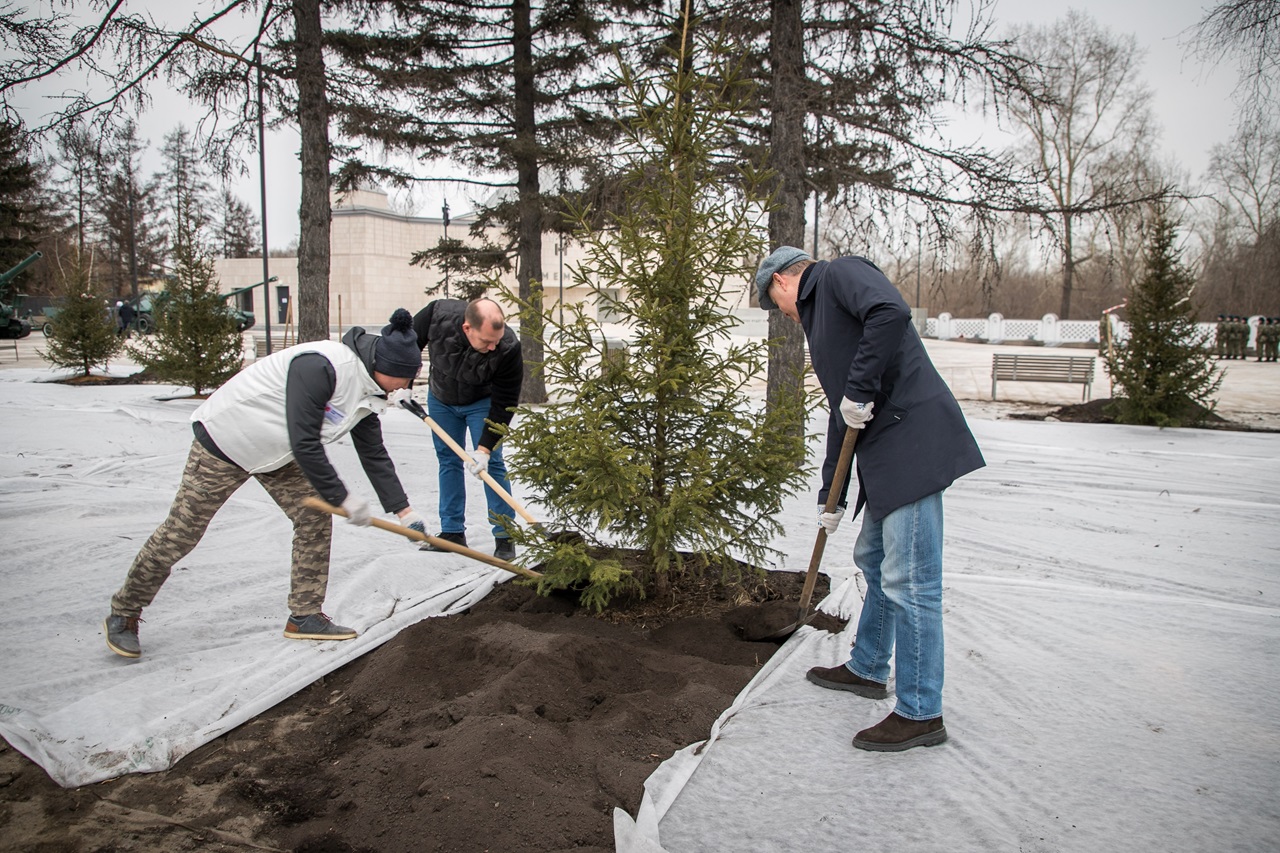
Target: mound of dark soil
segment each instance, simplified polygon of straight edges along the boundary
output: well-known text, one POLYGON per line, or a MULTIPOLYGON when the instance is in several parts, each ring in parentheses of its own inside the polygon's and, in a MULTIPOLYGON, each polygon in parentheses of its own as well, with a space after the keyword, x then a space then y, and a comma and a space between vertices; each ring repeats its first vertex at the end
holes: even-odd
MULTIPOLYGON (((612 810, 616 805, 635 815, 648 774, 675 751, 705 738, 714 721, 779 645, 741 640, 745 603, 703 582, 698 589, 675 591, 667 601, 644 601, 603 618, 585 614, 564 598, 540 598, 513 584, 502 585, 466 614, 426 620, 161 773, 125 777, 82 789, 61 790, 36 766, 7 746, 0 747, 0 833, 5 851, 222 851, 260 849, 320 853, 324 851, 613 851, 612 810)), ((802 574, 770 574, 766 598, 798 600, 802 574)), ((841 624, 824 616, 817 626, 837 631, 841 624)), ((827 578, 820 577, 814 601, 827 593, 827 578)))
POLYGON ((51 383, 78 386, 106 386, 152 384, 158 384, 159 380, 151 373, 145 370, 124 376, 113 376, 97 374, 79 374, 69 377, 47 380, 51 383))
MULTIPOLYGON (((1064 406, 1047 413, 1034 414, 1030 413, 1016 413, 1008 416, 1012 419, 1041 420, 1051 418, 1059 421, 1077 423, 1109 424, 1116 423, 1114 416, 1109 412, 1112 398, 1099 398, 1084 403, 1064 406)), ((1271 431, 1234 422, 1224 418, 1214 412, 1195 404, 1194 418, 1196 428, 1238 431, 1271 431)))

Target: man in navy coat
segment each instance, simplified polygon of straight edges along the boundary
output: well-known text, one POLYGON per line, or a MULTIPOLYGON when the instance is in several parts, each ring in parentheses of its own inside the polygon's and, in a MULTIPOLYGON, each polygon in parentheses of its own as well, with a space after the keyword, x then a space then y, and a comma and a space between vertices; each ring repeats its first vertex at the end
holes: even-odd
POLYGON ((853 556, 869 587, 859 620, 855 646, 847 664, 812 668, 806 677, 815 684, 871 698, 887 698, 890 654, 894 654, 896 707, 886 719, 854 736, 853 746, 876 751, 897 751, 942 743, 947 737, 942 715, 943 657, 942 596, 943 492, 953 481, 985 464, 959 406, 929 358, 911 320, 910 310, 895 287, 871 261, 856 256, 816 262, 801 249, 785 246, 768 255, 754 277, 762 308, 779 310, 804 327, 814 371, 829 401, 830 414, 818 514, 829 535, 835 532, 844 513, 845 499, 834 514, 823 512, 846 427, 862 430, 855 450, 859 491, 854 515, 867 508, 853 556))

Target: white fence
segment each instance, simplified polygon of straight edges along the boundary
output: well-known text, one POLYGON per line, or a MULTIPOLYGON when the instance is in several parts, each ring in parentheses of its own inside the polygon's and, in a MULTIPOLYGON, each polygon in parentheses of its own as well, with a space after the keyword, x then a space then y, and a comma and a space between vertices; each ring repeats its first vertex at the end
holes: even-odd
MULTIPOLYGON (((1046 314, 1038 320, 1024 319, 1006 319, 1001 313, 993 313, 985 318, 956 318, 946 312, 924 320, 921 337, 943 340, 975 340, 989 343, 1026 344, 1050 347, 1061 346, 1095 346, 1099 343, 1100 320, 1061 320, 1054 314, 1046 314)), ((768 313, 759 308, 739 307, 734 312, 741 324, 732 332, 736 336, 764 338, 768 333, 768 313)), ((1108 315, 1114 342, 1126 340, 1128 336, 1128 324, 1112 315, 1108 315)), ((1198 323, 1197 330, 1207 334, 1206 343, 1211 346, 1215 344, 1216 323, 1198 323)), ((1251 316, 1248 321, 1250 332, 1248 347, 1255 348, 1259 316, 1251 316)), ((619 336, 627 337, 623 329, 619 336)))
MULTIPOLYGON (((1047 346, 1080 345, 1095 345, 1099 343, 1100 321, 1060 320, 1055 314, 1046 314, 1039 321, 1020 319, 1007 319, 997 312, 985 318, 954 318, 946 312, 927 319, 923 336, 944 340, 970 339, 993 343, 1022 343, 1047 346)), ((1113 341, 1124 341, 1128 335, 1128 324, 1109 314, 1113 341)), ((1216 323, 1199 323, 1196 328, 1207 335, 1207 343, 1213 345, 1216 328, 1216 323)), ((1250 336, 1248 346, 1254 347, 1259 316, 1249 317, 1250 336)))

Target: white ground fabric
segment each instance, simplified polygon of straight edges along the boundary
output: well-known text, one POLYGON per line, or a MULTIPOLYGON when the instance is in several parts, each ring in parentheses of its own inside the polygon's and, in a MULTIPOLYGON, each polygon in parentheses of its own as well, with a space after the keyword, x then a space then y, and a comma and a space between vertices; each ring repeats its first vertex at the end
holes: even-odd
MULTIPOLYGON (((116 656, 106 648, 101 624, 137 550, 165 516, 176 490, 191 440, 188 418, 197 401, 156 399, 166 392, 191 393, 153 386, 75 388, 32 381, 50 375, 35 368, 0 371, 0 537, 5 553, 0 575, 6 612, 0 630, 5 652, 0 661, 0 734, 64 786, 77 786, 127 773, 163 770, 192 750, 256 715, 423 618, 466 610, 509 574, 461 556, 426 553, 394 533, 336 523, 326 611, 337 621, 361 631, 353 641, 320 643, 284 640, 292 525, 256 481, 244 485, 217 514, 201 544, 179 564, 143 618, 140 634, 144 657, 134 661, 116 656)), ((429 522, 437 517, 435 465, 428 428, 404 411, 384 417, 384 434, 409 496, 429 522)), ((330 448, 330 455, 348 486, 377 504, 349 441, 330 448)), ((485 512, 477 482, 467 506, 477 525, 485 512)), ((472 544, 492 550, 488 528, 472 528, 472 544)))
MULTIPOLYGON (((894 704, 816 688, 803 679, 808 666, 841 663, 855 637, 804 629, 789 640, 718 721, 707 742, 681 751, 652 774, 638 815, 614 815, 621 853, 766 850, 1180 851, 1280 849, 1280 435, 1004 421, 970 421, 990 465, 946 493, 947 744, 894 755, 853 750, 851 736, 889 713, 894 704)), ((163 767, 424 617, 466 609, 506 575, 462 557, 421 553, 391 533, 336 524, 328 613, 363 633, 355 642, 321 644, 282 640, 291 536, 288 521, 252 482, 233 497, 144 614, 141 660, 120 659, 104 647, 101 622, 129 564, 172 500, 190 441, 190 400, 158 401, 168 389, 145 386, 74 388, 34 382, 50 374, 35 367, 0 370, 0 584, 7 610, 0 626, 0 734, 66 786, 163 767)), ((435 517, 435 462, 426 428, 405 412, 383 419, 388 445, 416 508, 435 517)), ((855 617, 862 597, 851 554, 859 523, 847 521, 827 547, 824 569, 842 582, 823 606, 855 617)), ((814 491, 787 503, 787 535, 775 542, 792 570, 806 568, 814 537, 814 491)), ((350 445, 330 448, 346 482, 373 498, 350 445)), ((469 480, 469 530, 474 544, 489 548, 479 484, 469 480)))
MULTIPOLYGON (((805 628, 790 639, 718 721, 707 742, 678 752, 650 777, 638 816, 615 812, 616 848, 623 853, 766 850, 1023 851, 1175 851, 1280 850, 1280 435, 971 420, 990 467, 958 482, 946 495, 945 623, 947 648, 946 745, 892 755, 852 749, 851 736, 889 714, 894 704, 818 688, 803 679, 808 667, 846 661, 856 624, 837 636, 805 628)), ((856 612, 861 603, 851 558, 857 523, 843 527, 827 546, 826 561, 837 575, 854 575, 823 607, 856 612)))

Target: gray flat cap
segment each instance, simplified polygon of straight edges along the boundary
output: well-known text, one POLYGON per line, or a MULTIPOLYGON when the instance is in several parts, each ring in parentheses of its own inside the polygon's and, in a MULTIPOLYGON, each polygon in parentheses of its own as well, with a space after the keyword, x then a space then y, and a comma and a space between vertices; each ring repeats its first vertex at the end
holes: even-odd
POLYGON ((762 262, 755 276, 755 284, 757 288, 760 307, 770 310, 777 310, 777 305, 769 298, 768 293, 773 274, 781 272, 797 262, 805 260, 811 260, 811 256, 801 249, 789 246, 782 246, 775 250, 767 257, 762 262))

